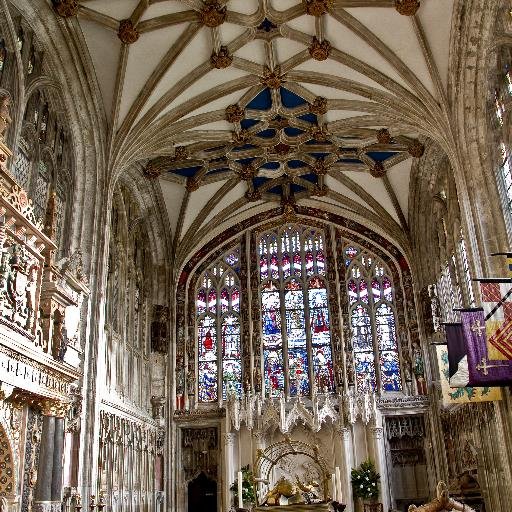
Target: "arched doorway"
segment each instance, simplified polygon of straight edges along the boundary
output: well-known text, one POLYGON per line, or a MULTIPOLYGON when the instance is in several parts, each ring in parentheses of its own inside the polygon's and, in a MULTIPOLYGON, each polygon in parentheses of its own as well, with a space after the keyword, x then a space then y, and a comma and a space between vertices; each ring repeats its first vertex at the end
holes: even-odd
POLYGON ((211 479, 202 471, 197 477, 188 483, 188 512, 217 512, 217 483, 215 480, 211 479))

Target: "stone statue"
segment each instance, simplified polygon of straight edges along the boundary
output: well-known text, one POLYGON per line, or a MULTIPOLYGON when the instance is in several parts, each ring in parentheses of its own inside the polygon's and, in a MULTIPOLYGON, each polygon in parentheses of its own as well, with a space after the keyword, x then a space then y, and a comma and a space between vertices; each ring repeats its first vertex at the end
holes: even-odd
POLYGON ((415 345, 414 348, 414 355, 413 370, 416 380, 418 392, 419 395, 427 395, 427 386, 424 374, 424 363, 423 356, 421 350, 419 346, 415 345))
POLYGON ((0 140, 4 142, 4 137, 8 127, 12 121, 10 114, 10 98, 6 94, 0 95, 0 140))

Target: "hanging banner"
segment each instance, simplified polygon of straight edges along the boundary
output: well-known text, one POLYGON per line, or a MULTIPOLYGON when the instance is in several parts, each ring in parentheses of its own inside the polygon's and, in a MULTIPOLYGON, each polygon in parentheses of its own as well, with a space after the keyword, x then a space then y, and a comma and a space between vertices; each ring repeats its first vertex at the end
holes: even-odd
POLYGON ((502 400, 501 389, 498 387, 458 387, 456 388, 450 387, 449 378, 449 359, 447 346, 443 345, 436 345, 436 351, 439 371, 443 405, 448 406, 456 404, 473 403, 502 400))
POLYGON ((448 354, 449 372, 448 378, 450 387, 464 387, 468 386, 469 378, 466 343, 461 323, 445 323, 444 325, 446 336, 448 354))
POLYGON ((512 385, 512 359, 504 357, 509 345, 509 328, 506 320, 501 326, 496 329, 492 326, 492 336, 488 339, 487 332, 486 316, 483 309, 469 309, 461 311, 461 319, 466 347, 469 377, 468 382, 470 386, 507 386, 512 385))

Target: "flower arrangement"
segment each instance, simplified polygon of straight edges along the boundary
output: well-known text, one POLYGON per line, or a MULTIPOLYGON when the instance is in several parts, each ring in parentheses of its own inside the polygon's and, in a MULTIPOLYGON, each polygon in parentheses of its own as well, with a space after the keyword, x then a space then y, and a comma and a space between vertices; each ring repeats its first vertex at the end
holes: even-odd
MULTIPOLYGON (((249 468, 249 464, 241 468, 242 474, 242 501, 245 503, 255 503, 254 482, 253 472, 249 468)), ((238 483, 235 479, 230 488, 233 493, 235 504, 238 500, 238 483)))
POLYGON ((363 462, 362 462, 359 468, 353 468, 351 472, 351 479, 354 495, 364 499, 376 499, 379 495, 379 487, 380 475, 378 474, 372 461, 369 459, 363 462))

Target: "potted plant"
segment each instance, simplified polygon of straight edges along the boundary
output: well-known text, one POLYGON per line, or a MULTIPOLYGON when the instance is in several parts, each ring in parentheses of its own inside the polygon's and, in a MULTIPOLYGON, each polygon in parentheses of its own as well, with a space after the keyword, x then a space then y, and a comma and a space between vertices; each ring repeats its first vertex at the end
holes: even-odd
MULTIPOLYGON (((244 504, 244 508, 250 507, 255 503, 254 482, 253 472, 249 468, 249 464, 241 468, 242 474, 242 500, 244 504)), ((235 479, 230 488, 233 494, 235 507, 236 508, 238 501, 238 483, 235 479)))
POLYGON ((353 489, 353 496, 358 499, 358 507, 360 511, 364 508, 364 501, 374 504, 379 496, 379 487, 380 475, 378 474, 372 461, 369 459, 365 461, 357 468, 352 469, 351 474, 351 481, 353 489))

